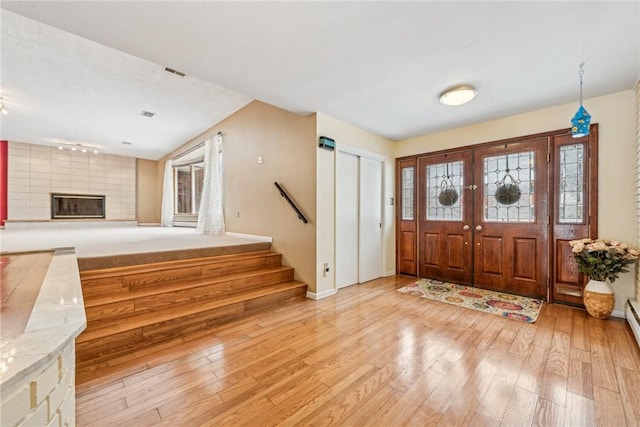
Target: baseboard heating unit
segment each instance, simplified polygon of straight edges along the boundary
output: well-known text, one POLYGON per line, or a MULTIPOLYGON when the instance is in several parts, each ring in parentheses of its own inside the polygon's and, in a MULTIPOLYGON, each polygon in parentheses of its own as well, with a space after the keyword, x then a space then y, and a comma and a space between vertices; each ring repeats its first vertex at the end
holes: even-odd
POLYGON ((628 300, 627 303, 625 313, 626 311, 626 318, 632 330, 638 344, 640 347, 640 302, 636 300, 628 300))

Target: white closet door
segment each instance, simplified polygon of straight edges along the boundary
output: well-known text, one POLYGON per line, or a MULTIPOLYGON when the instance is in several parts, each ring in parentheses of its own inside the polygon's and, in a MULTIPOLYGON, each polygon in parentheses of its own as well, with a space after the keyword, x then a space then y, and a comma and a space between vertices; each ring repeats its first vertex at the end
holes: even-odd
POLYGON ((358 278, 360 283, 378 278, 383 275, 382 266, 382 162, 360 156, 359 197, 359 269, 358 278))
POLYGON ((337 289, 358 283, 358 197, 359 173, 358 156, 338 151, 336 157, 336 261, 335 269, 337 289))

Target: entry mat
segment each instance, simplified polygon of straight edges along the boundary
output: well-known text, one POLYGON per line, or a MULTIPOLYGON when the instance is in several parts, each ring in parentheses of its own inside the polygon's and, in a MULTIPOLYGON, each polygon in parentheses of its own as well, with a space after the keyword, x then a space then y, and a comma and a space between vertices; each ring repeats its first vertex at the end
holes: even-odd
POLYGON ((400 292, 463 307, 529 323, 534 323, 537 319, 543 304, 542 300, 514 295, 449 283, 431 279, 422 279, 412 284, 396 290, 400 292))

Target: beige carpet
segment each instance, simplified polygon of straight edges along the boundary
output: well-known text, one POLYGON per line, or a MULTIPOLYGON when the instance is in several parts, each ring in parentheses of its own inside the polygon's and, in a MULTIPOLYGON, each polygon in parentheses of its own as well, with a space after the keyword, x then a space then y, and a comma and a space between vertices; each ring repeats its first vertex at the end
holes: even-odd
POLYGON ((0 252, 20 252, 51 249, 63 247, 74 247, 78 258, 103 257, 130 254, 173 251, 253 244, 271 242, 271 237, 253 236, 229 233, 223 236, 215 236, 199 234, 193 228, 177 227, 170 228, 155 226, 129 226, 95 227, 87 226, 82 228, 72 227, 52 226, 51 228, 25 229, 10 229, 0 230, 0 252))

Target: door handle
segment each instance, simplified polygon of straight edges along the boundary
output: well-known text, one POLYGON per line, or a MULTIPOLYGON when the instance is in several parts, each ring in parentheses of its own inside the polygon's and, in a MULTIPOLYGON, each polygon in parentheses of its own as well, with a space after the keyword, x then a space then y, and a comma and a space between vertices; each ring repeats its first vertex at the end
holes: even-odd
POLYGON ((463 231, 464 229, 465 231, 470 229, 470 226, 468 225, 464 225, 463 227, 463 231))
POLYGON ((478 225, 474 228, 478 231, 482 231, 483 227, 480 225, 478 225))

